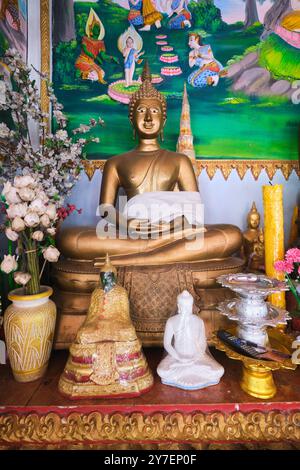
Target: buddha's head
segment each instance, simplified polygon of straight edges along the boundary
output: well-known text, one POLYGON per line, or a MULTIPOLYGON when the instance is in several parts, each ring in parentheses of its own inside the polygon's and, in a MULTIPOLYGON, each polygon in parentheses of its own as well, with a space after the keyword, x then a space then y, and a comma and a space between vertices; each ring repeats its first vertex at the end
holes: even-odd
POLYGON ((107 253, 105 263, 102 267, 100 271, 100 276, 101 284, 103 288, 106 292, 110 291, 116 284, 117 273, 116 269, 112 264, 109 258, 108 254, 107 253))
POLYGON ((154 88, 151 82, 151 75, 148 63, 146 61, 142 75, 142 84, 137 92, 132 95, 129 105, 129 118, 132 125, 135 129, 139 137, 143 139, 154 139, 158 137, 164 127, 166 120, 166 101, 163 95, 159 91, 154 88))
POLYGON ((194 300, 192 295, 186 290, 185 289, 182 293, 177 296, 177 299, 178 313, 182 315, 189 315, 193 314, 193 306, 194 300))
POLYGON ((249 228, 254 229, 258 229, 258 228, 260 224, 260 215, 258 211, 257 210, 255 202, 253 202, 251 210, 248 215, 247 219, 248 225, 249 228))

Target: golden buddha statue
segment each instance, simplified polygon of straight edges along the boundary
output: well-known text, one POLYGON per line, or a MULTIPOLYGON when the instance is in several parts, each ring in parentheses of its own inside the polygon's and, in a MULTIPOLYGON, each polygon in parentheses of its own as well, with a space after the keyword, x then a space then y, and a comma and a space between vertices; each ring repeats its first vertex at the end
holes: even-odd
POLYGON ((259 228, 260 222, 260 215, 257 210, 255 202, 253 202, 251 209, 247 217, 247 230, 243 234, 243 250, 247 265, 248 269, 257 270, 262 269, 264 262, 264 235, 263 230, 259 228))
POLYGON ((125 289, 116 283, 116 269, 111 263, 107 254, 105 263, 100 272, 101 286, 97 287, 92 294, 90 306, 84 323, 77 332, 76 338, 70 349, 70 355, 59 383, 59 391, 70 398, 91 397, 108 397, 137 396, 149 390, 153 383, 153 378, 142 351, 141 345, 130 319, 128 295, 125 289))
MULTIPOLYGON (((182 201, 185 201, 188 193, 199 194, 197 182, 191 161, 186 155, 161 149, 158 143, 158 136, 162 133, 166 120, 166 100, 153 86, 147 62, 142 75, 142 85, 132 97, 129 106, 129 116, 131 123, 139 138, 138 146, 134 150, 110 158, 104 165, 100 200, 101 208, 109 214, 115 208, 119 189, 123 188, 129 201, 133 198, 142 195, 173 192, 178 188, 182 193, 182 201)), ((166 237, 162 223, 158 229, 159 237, 121 239, 118 235, 114 238, 105 238, 97 236, 96 227, 74 227, 63 230, 58 236, 59 249, 67 258, 79 260, 97 260, 101 265, 105 257, 106 251, 110 253, 111 259, 118 265, 140 265, 144 266, 175 263, 176 262, 192 262, 227 258, 239 250, 242 240, 240 229, 232 225, 214 225, 206 227, 204 236, 187 239, 187 235, 191 233, 191 225, 179 230, 178 226, 182 227, 182 217, 172 221, 166 237)), ((136 221, 132 220, 128 223, 119 211, 114 222, 118 230, 134 227, 136 221)), ((147 224, 143 229, 143 233, 151 230, 147 224)), ((194 232, 203 231, 203 227, 194 232)))
POLYGON ((151 209, 153 201, 162 209, 168 200, 170 205, 179 203, 184 206, 187 201, 193 202, 189 206, 195 208, 201 199, 191 159, 186 155, 159 148, 158 137, 162 133, 166 120, 166 99, 152 85, 149 67, 146 62, 142 76, 142 83, 138 91, 133 94, 129 106, 129 119, 139 139, 137 147, 127 153, 115 156, 106 161, 103 172, 100 200, 102 215, 107 214, 95 227, 76 227, 62 228, 57 238, 58 246, 63 256, 53 269, 52 274, 56 304, 58 308, 58 319, 54 343, 56 348, 68 347, 85 318, 89 306, 91 293, 98 281, 99 266, 103 265, 107 251, 118 270, 119 283, 128 291, 131 305, 131 318, 144 345, 152 346, 162 344, 165 323, 176 307, 176 297, 183 289, 192 292, 204 316, 208 318, 207 331, 216 330, 214 311, 215 304, 224 299, 224 289, 217 285, 216 278, 222 274, 241 272, 245 262, 234 254, 240 252, 242 235, 238 227, 225 224, 203 226, 193 219, 186 211, 177 213, 173 218, 156 220, 139 217, 137 213, 130 214, 135 202, 151 209), (130 216, 125 218, 118 195, 120 187, 125 190, 130 216), (108 229, 107 236, 99 236, 98 227, 103 223, 108 229), (138 237, 126 236, 131 229, 138 237), (109 235, 111 229, 115 232, 115 236, 109 235))

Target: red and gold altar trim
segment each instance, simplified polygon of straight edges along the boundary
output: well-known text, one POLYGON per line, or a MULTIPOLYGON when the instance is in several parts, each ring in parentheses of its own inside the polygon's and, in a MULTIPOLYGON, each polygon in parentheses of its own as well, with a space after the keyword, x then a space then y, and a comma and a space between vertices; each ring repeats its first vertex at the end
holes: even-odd
MULTIPOLYGON (((193 163, 197 177, 203 171, 205 170, 211 181, 219 169, 226 181, 230 175, 235 169, 241 181, 249 170, 256 181, 259 177, 261 172, 264 170, 271 181, 277 171, 281 171, 287 181, 294 170, 300 179, 300 165, 298 161, 284 160, 238 160, 216 159, 196 159, 193 163)), ((85 172, 90 181, 97 170, 103 171, 103 168, 106 160, 84 160, 83 164, 85 172)))
POLYGON ((40 446, 60 444, 77 444, 148 443, 178 442, 193 443, 199 442, 232 443, 255 442, 300 442, 300 403, 248 403, 240 404, 192 405, 160 405, 112 406, 40 406, 20 407, 6 406, 0 408, 0 446, 15 445, 31 445, 40 446))

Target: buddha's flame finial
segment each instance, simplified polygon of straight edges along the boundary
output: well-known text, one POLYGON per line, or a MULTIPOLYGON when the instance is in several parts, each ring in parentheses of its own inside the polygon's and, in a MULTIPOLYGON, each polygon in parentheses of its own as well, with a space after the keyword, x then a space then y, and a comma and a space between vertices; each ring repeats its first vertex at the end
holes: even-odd
POLYGON ((111 261, 107 252, 105 262, 103 266, 101 267, 100 272, 110 272, 115 274, 116 277, 117 275, 117 271, 116 269, 111 262, 111 261))
POLYGON ((253 202, 251 209, 250 213, 251 212, 254 213, 252 212, 257 212, 257 208, 255 202, 253 202))
POLYGON ((182 153, 188 156, 191 160, 195 160, 196 158, 195 152, 193 144, 193 137, 191 129, 190 107, 187 94, 186 83, 184 83, 184 87, 182 105, 182 109, 180 121, 180 131, 177 143, 177 152, 182 153))

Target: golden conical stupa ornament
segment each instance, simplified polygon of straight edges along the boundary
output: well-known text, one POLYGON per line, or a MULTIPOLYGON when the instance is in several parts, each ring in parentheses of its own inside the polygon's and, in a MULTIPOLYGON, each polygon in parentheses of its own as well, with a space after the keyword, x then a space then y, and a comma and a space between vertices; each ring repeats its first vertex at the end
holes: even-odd
POLYGON ((177 152, 187 155, 193 162, 196 158, 195 152, 193 144, 193 137, 191 129, 190 108, 186 87, 186 84, 184 84, 183 98, 182 105, 182 109, 180 123, 180 130, 179 137, 177 143, 177 152))

